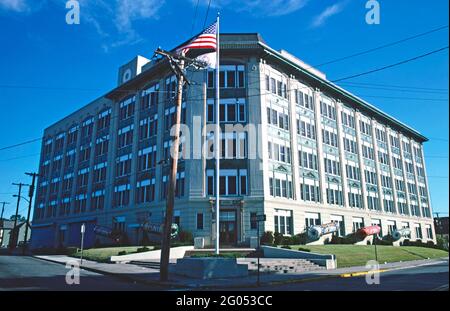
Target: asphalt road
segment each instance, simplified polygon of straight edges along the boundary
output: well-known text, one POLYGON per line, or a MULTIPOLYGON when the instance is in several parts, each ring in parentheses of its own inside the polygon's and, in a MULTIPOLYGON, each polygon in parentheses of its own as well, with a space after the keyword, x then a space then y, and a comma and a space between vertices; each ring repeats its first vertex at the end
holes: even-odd
MULTIPOLYGON (((261 287, 257 290, 270 291, 420 291, 443 290, 448 290, 449 278, 449 263, 447 259, 446 262, 406 269, 380 273, 380 280, 379 284, 368 285, 366 282, 366 276, 343 278, 335 278, 325 279, 303 283, 293 283, 261 287)), ((246 290, 244 287, 240 290, 246 290)))
POLYGON ((29 290, 49 290, 72 291, 100 291, 105 290, 126 291, 161 290, 165 288, 143 284, 138 284, 122 280, 112 276, 107 276, 83 270, 80 270, 80 284, 68 285, 66 282, 66 275, 69 270, 63 265, 45 261, 31 257, 11 256, 0 256, 0 291, 29 290))

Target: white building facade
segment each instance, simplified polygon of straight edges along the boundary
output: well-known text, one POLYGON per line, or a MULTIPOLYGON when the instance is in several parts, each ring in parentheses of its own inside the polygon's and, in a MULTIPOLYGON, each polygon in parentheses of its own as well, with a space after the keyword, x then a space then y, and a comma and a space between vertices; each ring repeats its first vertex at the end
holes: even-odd
MULTIPOLYGON (((285 51, 278 52, 269 47, 258 34, 223 34, 221 38, 221 135, 220 238, 225 245, 248 245, 251 237, 258 233, 251 216, 265 214, 267 219, 260 229, 290 235, 304 232, 308 226, 336 221, 340 224, 339 235, 347 235, 362 227, 377 224, 381 226, 383 236, 398 228, 411 227, 413 240, 435 241, 434 229, 422 143, 427 140, 421 134, 327 80, 324 74, 313 69, 285 51), (227 126, 249 128, 254 125, 255 131, 234 132, 226 131, 227 126)), ((97 224, 126 234, 129 244, 139 244, 143 236, 142 225, 147 222, 161 222, 164 215, 170 166, 171 129, 175 111, 175 78, 164 61, 149 61, 139 57, 119 69, 119 87, 45 130, 40 165, 40 175, 33 221, 32 245, 37 248, 78 245, 80 225, 85 222, 87 246, 112 242, 93 231, 97 224)), ((184 230, 205 238, 207 244, 214 244, 214 186, 215 166, 211 148, 204 154, 201 147, 212 143, 213 133, 202 129, 215 124, 214 73, 207 70, 189 70, 187 75, 192 84, 185 87, 182 109, 182 121, 188 134, 182 137, 184 155, 179 162, 174 221, 184 230)))

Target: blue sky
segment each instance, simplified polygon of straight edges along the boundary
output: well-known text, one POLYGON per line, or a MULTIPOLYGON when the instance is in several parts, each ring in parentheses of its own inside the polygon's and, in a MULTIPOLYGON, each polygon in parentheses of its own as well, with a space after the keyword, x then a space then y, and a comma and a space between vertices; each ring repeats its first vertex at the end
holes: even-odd
MULTIPOLYGON (((46 127, 116 86, 118 67, 138 54, 151 58, 157 46, 170 49, 190 37, 197 0, 105 0, 79 1, 81 9, 81 25, 69 25, 65 23, 65 0, 0 0, 0 110, 0 148, 39 137, 46 127)), ((365 21, 365 0, 322 1, 312 0, 259 0, 249 1, 227 0, 212 0, 207 24, 212 22, 217 11, 221 12, 221 31, 226 32, 259 32, 270 46, 289 51, 308 63, 314 65, 421 33, 448 24, 448 0, 421 1, 415 0, 379 0, 381 8, 381 24, 369 26, 365 21)), ((380 72, 346 81, 351 82, 418 87, 414 89, 352 86, 344 85, 351 91, 431 138, 425 145, 432 203, 435 212, 449 213, 448 175, 448 131, 449 127, 448 82, 448 50, 428 57, 380 72)), ((448 45, 448 28, 417 39, 344 61, 320 67, 331 80, 362 72, 410 58, 448 45)), ((17 190, 10 182, 30 182, 24 172, 38 170, 40 142, 0 152, 0 200, 13 202, 6 209, 7 217, 13 212, 15 204, 12 194, 17 190)), ((200 0, 194 32, 200 31, 204 23, 208 0, 200 0)), ((20 212, 25 213, 26 207, 24 201, 20 212)))

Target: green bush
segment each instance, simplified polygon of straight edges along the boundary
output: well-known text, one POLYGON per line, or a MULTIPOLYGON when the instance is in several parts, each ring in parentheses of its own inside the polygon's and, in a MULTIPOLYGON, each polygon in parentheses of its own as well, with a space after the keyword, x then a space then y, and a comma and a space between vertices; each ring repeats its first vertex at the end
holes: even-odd
POLYGON ((263 233, 260 240, 261 244, 266 245, 273 245, 274 243, 274 237, 273 232, 269 231, 267 231, 263 233))
POLYGON ((275 232, 274 235, 274 245, 281 245, 283 243, 283 239, 284 237, 281 233, 275 232))
POLYGON ((137 249, 137 253, 140 253, 150 251, 150 248, 144 246, 144 247, 139 248, 137 249))
POLYGON ((178 235, 178 238, 181 243, 188 243, 192 244, 193 242, 193 236, 191 232, 190 231, 186 231, 182 230, 184 231, 180 231, 178 235))
POLYGON ((118 251, 118 256, 126 255, 128 253, 125 251, 120 251, 119 253, 118 251))
POLYGON ((281 247, 281 248, 286 249, 290 249, 292 248, 288 245, 284 245, 282 246, 281 247))

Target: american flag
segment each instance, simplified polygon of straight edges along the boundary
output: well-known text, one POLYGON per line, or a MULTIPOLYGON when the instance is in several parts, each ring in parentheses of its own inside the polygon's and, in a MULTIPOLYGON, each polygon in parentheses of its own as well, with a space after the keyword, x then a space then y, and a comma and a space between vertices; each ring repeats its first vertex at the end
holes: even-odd
POLYGON ((215 23, 206 28, 203 32, 196 37, 191 40, 188 44, 178 49, 178 52, 182 52, 185 54, 191 49, 214 50, 214 52, 217 48, 217 21, 215 23))

